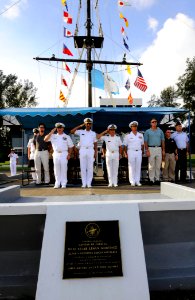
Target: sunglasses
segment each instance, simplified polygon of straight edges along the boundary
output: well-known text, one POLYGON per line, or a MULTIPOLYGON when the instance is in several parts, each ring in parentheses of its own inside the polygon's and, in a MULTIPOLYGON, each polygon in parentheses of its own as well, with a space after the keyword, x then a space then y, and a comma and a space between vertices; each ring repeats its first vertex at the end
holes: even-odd
POLYGON ((157 123, 157 121, 153 121, 150 123, 157 123))

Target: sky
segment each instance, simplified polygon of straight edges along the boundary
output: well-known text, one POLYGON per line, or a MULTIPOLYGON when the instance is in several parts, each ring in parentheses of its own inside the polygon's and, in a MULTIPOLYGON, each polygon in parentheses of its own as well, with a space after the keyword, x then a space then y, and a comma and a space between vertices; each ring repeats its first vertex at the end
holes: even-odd
MULTIPOLYGON (((139 62, 143 64, 139 68, 149 88, 144 93, 133 85, 137 75, 137 67, 132 67, 132 75, 128 75, 124 66, 115 66, 95 65, 94 68, 107 72, 118 84, 120 93, 117 97, 128 98, 129 92, 124 87, 128 77, 131 84, 131 95, 135 98, 142 98, 145 107, 153 94, 159 96, 161 91, 169 86, 175 86, 178 79, 185 71, 187 58, 192 59, 195 54, 195 0, 127 0, 131 5, 120 8, 117 0, 99 0, 98 10, 92 9, 92 19, 93 23, 92 34, 98 35, 98 19, 101 22, 104 36, 104 48, 92 54, 92 58, 106 60, 121 61, 125 53, 128 62, 139 62), (128 39, 127 43, 130 49, 130 53, 125 49, 120 30, 122 25, 125 29, 128 39), (123 20, 119 18, 120 11, 128 19, 129 25, 127 29, 123 20)), ((65 78, 69 87, 72 80, 76 63, 67 63, 73 73, 62 70, 62 63, 39 62, 32 58, 36 57, 51 57, 53 53, 58 58, 72 58, 62 53, 63 43, 68 47, 73 54, 73 58, 79 58, 78 50, 74 48, 73 38, 66 38, 62 35, 64 27, 74 33, 78 12, 78 0, 67 0, 68 12, 73 16, 73 24, 69 25, 63 21, 63 7, 60 0, 0 0, 0 69, 5 75, 16 74, 20 80, 30 79, 38 90, 36 96, 39 107, 62 107, 63 103, 59 99, 60 89, 67 96, 68 89, 61 85, 61 74, 65 78)), ((67 107, 87 107, 87 75, 85 65, 80 64, 78 73, 75 79, 67 107)), ((86 0, 82 0, 82 7, 79 20, 79 35, 85 34, 86 8, 86 0)), ((99 106, 99 97, 108 97, 103 90, 93 88, 93 106, 99 106)), ((95 0, 91 0, 91 5, 94 9, 95 0)), ((81 58, 86 59, 86 52, 81 58)))

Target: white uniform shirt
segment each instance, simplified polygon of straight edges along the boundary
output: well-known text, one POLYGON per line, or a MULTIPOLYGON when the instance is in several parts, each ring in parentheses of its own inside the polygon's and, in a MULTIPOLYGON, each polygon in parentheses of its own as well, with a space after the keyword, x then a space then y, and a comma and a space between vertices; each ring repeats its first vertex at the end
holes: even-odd
POLYGON ((171 139, 172 137, 175 141, 178 149, 183 149, 187 147, 187 143, 189 142, 189 139, 186 133, 184 132, 176 132, 178 131, 174 132, 171 136, 171 139))
POLYGON ((96 134, 95 132, 90 130, 91 131, 83 130, 76 130, 75 133, 76 135, 80 136, 80 140, 79 145, 80 143, 80 148, 86 148, 90 147, 88 148, 92 148, 94 147, 94 143, 97 142, 96 134))
POLYGON ((56 152, 60 153, 61 152, 68 151, 68 148, 72 148, 74 146, 72 141, 70 137, 64 133, 62 134, 58 134, 58 133, 56 134, 52 134, 49 140, 50 141, 51 141, 54 152, 54 153, 56 152))
POLYGON ((122 144, 120 137, 116 135, 113 136, 109 135, 105 135, 107 136, 102 136, 100 139, 100 140, 105 141, 106 145, 106 151, 112 152, 115 151, 113 152, 118 152, 119 150, 119 148, 122 144))
POLYGON ((7 156, 10 157, 10 163, 14 163, 15 164, 18 158, 18 155, 14 153, 11 153, 7 156))
POLYGON ((137 132, 136 136, 133 132, 130 132, 130 134, 127 134, 124 139, 124 142, 123 142, 126 147, 127 145, 128 150, 141 150, 141 147, 144 143, 144 139, 143 134, 142 134, 138 132, 137 132))
POLYGON ((33 142, 33 138, 32 138, 30 139, 29 140, 27 146, 27 148, 30 148, 30 160, 34 159, 35 151, 35 146, 33 142))

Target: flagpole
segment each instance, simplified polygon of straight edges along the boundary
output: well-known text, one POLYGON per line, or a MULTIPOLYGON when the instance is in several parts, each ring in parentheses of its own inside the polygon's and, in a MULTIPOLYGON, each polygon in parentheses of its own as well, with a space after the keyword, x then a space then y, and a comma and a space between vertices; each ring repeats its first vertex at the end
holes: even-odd
MULTIPOLYGON (((91 59, 91 50, 92 45, 88 45, 87 48, 87 56, 88 64, 87 62, 86 66, 88 73, 88 107, 92 107, 92 82, 91 73, 93 66, 91 59)), ((86 21, 87 37, 89 41, 91 38, 91 30, 93 23, 92 25, 91 18, 91 0, 87 0, 87 23, 86 21)))

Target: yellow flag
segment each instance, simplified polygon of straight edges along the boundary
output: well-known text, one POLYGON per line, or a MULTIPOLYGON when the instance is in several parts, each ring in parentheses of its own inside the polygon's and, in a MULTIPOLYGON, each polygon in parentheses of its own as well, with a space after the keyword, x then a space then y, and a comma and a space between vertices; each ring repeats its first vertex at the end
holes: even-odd
POLYGON ((61 0, 63 6, 64 5, 65 7, 66 0, 61 0))
POLYGON ((66 99, 64 95, 60 89, 60 94, 59 98, 61 101, 66 102, 66 99))
POLYGON ((130 66, 128 65, 126 69, 129 75, 130 74, 131 76, 132 72, 130 66))
POLYGON ((124 17, 122 13, 120 13, 119 16, 122 20, 124 17))

